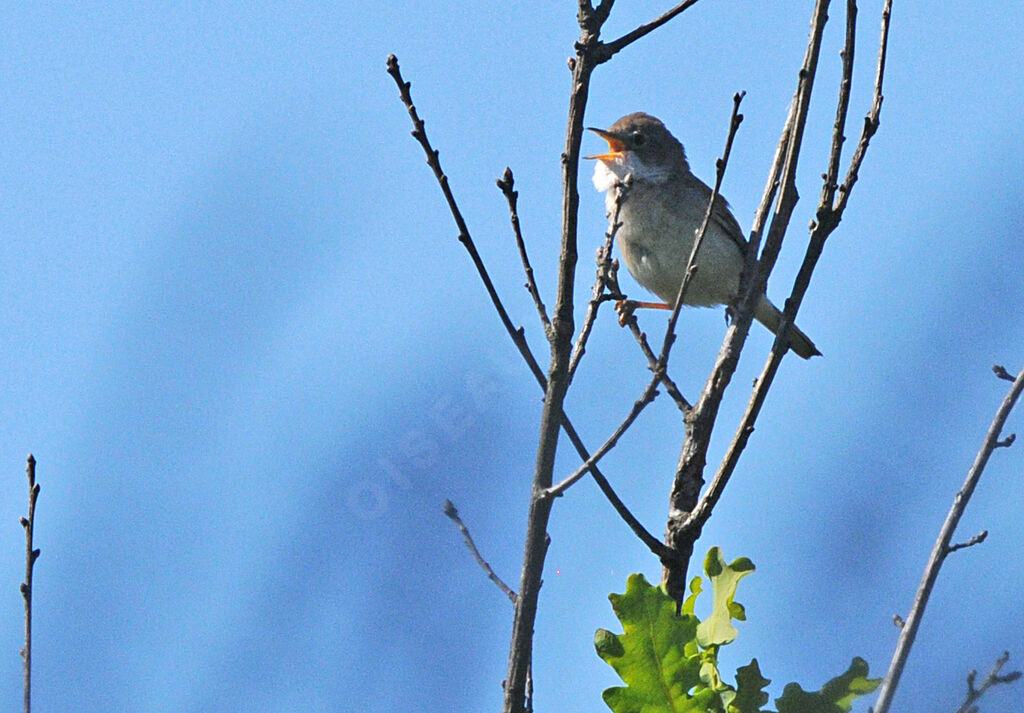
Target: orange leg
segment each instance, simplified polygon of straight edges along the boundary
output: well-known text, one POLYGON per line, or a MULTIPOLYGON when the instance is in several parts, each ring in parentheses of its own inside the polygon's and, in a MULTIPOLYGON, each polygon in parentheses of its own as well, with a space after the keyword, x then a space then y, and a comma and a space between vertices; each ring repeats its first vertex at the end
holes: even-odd
POLYGON ((616 302, 615 309, 619 316, 619 322, 620 326, 624 326, 636 309, 641 308, 659 309, 670 310, 672 307, 666 303, 637 301, 635 300, 624 299, 616 302))

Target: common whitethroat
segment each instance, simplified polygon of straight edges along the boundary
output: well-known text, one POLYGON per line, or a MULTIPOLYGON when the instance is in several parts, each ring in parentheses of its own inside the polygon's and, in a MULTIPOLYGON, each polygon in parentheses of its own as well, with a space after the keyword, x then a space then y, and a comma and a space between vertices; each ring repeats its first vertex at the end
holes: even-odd
MULTIPOLYGON (((712 195, 712 189, 691 173, 683 146, 656 117, 643 113, 634 113, 622 117, 606 130, 590 128, 608 142, 609 151, 585 158, 597 159, 593 179, 595 187, 606 194, 606 208, 612 217, 616 201, 614 186, 632 176, 628 194, 619 204, 617 239, 626 266, 638 283, 658 296, 664 303, 638 303, 642 306, 671 309, 677 297, 695 239, 712 195)), ((736 298, 747 249, 743 232, 724 198, 718 196, 697 258, 697 269, 687 289, 683 304, 694 306, 732 305, 736 298)), ((763 293, 756 305, 754 318, 776 334, 782 322, 782 313, 763 293)), ((788 333, 790 349, 805 360, 820 353, 811 340, 793 324, 788 333)))

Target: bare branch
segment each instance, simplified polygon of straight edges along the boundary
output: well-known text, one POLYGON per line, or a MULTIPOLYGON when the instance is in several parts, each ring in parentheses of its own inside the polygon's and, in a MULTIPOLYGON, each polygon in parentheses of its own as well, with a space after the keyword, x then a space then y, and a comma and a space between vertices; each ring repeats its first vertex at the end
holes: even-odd
MULTIPOLYGON (((756 383, 755 389, 719 468, 703 496, 678 527, 691 532, 690 537, 696 538, 719 499, 754 429, 754 425, 786 350, 785 334, 793 322, 827 238, 839 224, 846 201, 834 206, 835 181, 843 142, 844 118, 847 109, 853 69, 853 51, 855 40, 856 3, 852 0, 847 1, 846 41, 843 52, 843 72, 837 102, 837 116, 834 126, 828 171, 823 176, 823 187, 817 210, 819 220, 811 225, 811 234, 805 257, 784 311, 784 326, 779 330, 771 353, 756 383)), ((880 93, 883 75, 876 76, 874 109, 881 109, 880 93)), ((852 160, 858 166, 863 160, 867 146, 866 141, 852 160)), ((884 11, 884 22, 888 22, 889 6, 884 11)), ((882 33, 882 42, 887 41, 887 32, 882 33)), ((846 198, 852 186, 851 182, 846 188, 846 198)), ((886 49, 882 47, 879 52, 883 57, 886 49)), ((874 120, 877 126, 878 115, 875 111, 874 120)))
MULTIPOLYGON (((761 203, 755 216, 755 223, 751 234, 734 317, 710 375, 693 411, 687 421, 687 431, 672 487, 665 541, 681 555, 682 567, 665 571, 666 590, 679 603, 686 596, 686 567, 703 523, 690 512, 696 508, 703 479, 707 450, 722 398, 734 372, 753 317, 755 303, 764 291, 767 278, 774 266, 798 194, 795 187, 795 172, 825 23, 827 19, 828 0, 817 0, 811 23, 811 32, 802 69, 761 203), (755 268, 756 254, 767 217, 768 207, 781 186, 781 191, 761 257, 755 268)), ((739 428, 731 450, 740 451, 752 431, 752 418, 750 424, 739 428)), ((780 355, 786 351, 786 324, 782 325, 772 351, 780 355)), ((718 493, 734 467, 734 463, 722 469, 718 493)), ((703 519, 710 517, 710 507, 706 507, 703 519)), ((705 497, 708 506, 713 506, 713 501, 705 497)))
MULTIPOLYGON (((431 145, 411 98, 409 83, 403 81, 397 59, 391 54, 388 59, 388 71, 399 87, 401 99, 408 110, 414 126, 413 135, 424 149, 428 162, 438 179, 460 231, 460 240, 469 253, 507 332, 520 352, 541 388, 547 392, 548 380, 526 341, 523 328, 514 326, 493 284, 464 222, 439 163, 438 153, 431 145)), ((654 553, 660 556, 658 549, 663 547, 636 519, 617 495, 607 479, 595 465, 589 470, 596 483, 616 511, 639 538, 650 546, 651 540, 657 543, 654 553)), ((583 461, 589 460, 590 454, 568 416, 563 412, 560 417, 560 424, 583 461)))
POLYGON ((847 0, 846 11, 846 31, 844 48, 841 52, 842 68, 840 87, 837 104, 828 169, 823 176, 823 187, 819 204, 831 208, 833 204, 841 158, 842 148, 845 141, 845 126, 853 77, 856 31, 857 6, 855 0, 847 0))
MULTIPOLYGON (((635 314, 626 314, 623 324, 630 330, 648 361, 648 367, 653 373, 658 363, 658 357, 650 346, 645 333, 640 330, 635 314)), ((675 382, 669 376, 666 369, 662 375, 661 383, 665 386, 666 391, 675 402, 680 411, 686 416, 692 408, 691 404, 682 394, 675 382)), ((621 294, 616 275, 617 261, 613 265, 613 270, 608 283, 609 288, 613 293, 621 294)))
POLYGON ((666 329, 661 352, 655 370, 656 375, 660 375, 667 365, 672 345, 675 340, 675 327, 689 287, 698 268, 697 261, 699 251, 703 243, 713 212, 715 204, 719 199, 721 186, 735 136, 744 117, 739 112, 739 107, 745 95, 745 90, 734 94, 730 125, 723 155, 716 163, 716 180, 701 224, 695 235, 695 239, 688 259, 683 279, 680 285, 666 329))
POLYGON ((950 554, 958 550, 968 548, 984 542, 988 535, 988 530, 982 530, 982 531, 965 542, 953 544, 948 547, 946 553, 950 554))
POLYGON ((533 634, 547 548, 545 544, 553 499, 543 497, 543 491, 551 486, 559 433, 566 419, 562 406, 569 384, 569 369, 574 328, 574 292, 577 245, 579 197, 577 187, 584 114, 591 76, 596 65, 591 58, 592 48, 597 45, 600 28, 600 16, 596 24, 588 3, 580 6, 580 38, 576 44, 576 58, 570 63, 573 73, 564 150, 562 157, 562 228, 555 306, 552 318, 551 358, 541 417, 532 491, 527 523, 522 571, 513 621, 508 669, 502 713, 522 713, 527 705, 527 692, 532 660, 533 634))
POLYGON ((843 183, 838 189, 838 196, 833 207, 835 212, 841 216, 853 186, 858 178, 860 168, 867 150, 870 140, 877 131, 880 123, 879 118, 883 100, 882 90, 887 52, 892 0, 886 0, 882 12, 878 56, 872 106, 865 118, 860 138, 843 183))
POLYGON ((525 285, 534 302, 546 336, 550 340, 553 333, 553 329, 534 277, 534 272, 528 256, 519 221, 517 207, 518 191, 514 191, 514 177, 510 168, 506 167, 502 177, 496 180, 496 184, 506 198, 509 208, 511 221, 518 251, 520 255, 527 281, 525 285))
MULTIPOLYGON (((550 496, 560 496, 570 487, 587 473, 591 466, 595 465, 601 458, 615 446, 620 438, 633 423, 647 405, 653 401, 657 394, 656 386, 658 382, 655 378, 648 385, 641 396, 634 404, 630 412, 613 433, 580 467, 569 476, 557 484, 547 489, 546 494, 550 496)), ((666 547, 659 542, 657 547, 663 551, 666 547)))
POLYGON ((957 526, 978 483, 990 457, 994 451, 1005 423, 1024 388, 1024 368, 1018 374, 996 413, 980 449, 961 488, 956 495, 949 512, 934 545, 905 625, 901 631, 888 672, 880 688, 878 701, 874 709, 875 713, 887 713, 918 630, 926 607, 942 565, 948 554, 958 548, 950 545, 957 526))
POLYGON ((964 703, 958 708, 956 713, 968 713, 979 709, 974 705, 989 688, 995 685, 1011 683, 1021 678, 1022 671, 1014 671, 1007 674, 1000 674, 1001 669, 1009 661, 1009 652, 1004 652, 997 660, 980 687, 975 687, 977 672, 973 670, 969 672, 967 677, 968 689, 964 703))
MULTIPOLYGON (((823 222, 815 226, 804 262, 784 311, 785 326, 779 330, 771 353, 756 383, 753 393, 724 458, 704 495, 684 521, 682 527, 698 533, 711 514, 722 494, 754 429, 754 425, 786 350, 785 334, 793 322, 828 234, 838 225, 838 221, 829 222, 827 233, 823 222)), ((837 114, 834 126, 828 171, 823 176, 823 188, 817 212, 831 209, 835 177, 838 173, 838 163, 844 138, 843 133, 852 78, 855 35, 856 3, 852 0, 847 1, 846 41, 842 55, 843 71, 837 103, 837 114)))
POLYGON ((613 41, 599 46, 600 55, 597 59, 597 63, 603 63, 627 46, 640 39, 661 26, 665 24, 697 2, 697 0, 685 0, 651 21, 640 26, 623 36, 613 41))
POLYGON ((35 468, 36 462, 32 454, 28 454, 26 469, 29 488, 28 511, 27 517, 20 518, 20 522, 26 533, 25 579, 20 586, 25 608, 24 645, 21 650, 24 666, 23 673, 24 713, 30 713, 31 705, 31 665, 32 643, 32 602, 34 565, 40 554, 40 550, 34 548, 34 518, 36 502, 41 488, 35 479, 35 468))
POLYGON ((598 251, 598 267, 595 281, 585 317, 573 349, 569 367, 569 380, 571 381, 583 355, 600 307, 602 303, 612 266, 612 250, 616 233, 621 226, 619 219, 622 203, 627 199, 629 188, 628 184, 620 183, 616 186, 614 206, 610 219, 609 228, 606 232, 604 245, 598 251))
POLYGON ((1005 368, 1001 365, 993 365, 992 370, 998 378, 1008 381, 1012 382, 1014 379, 1013 375, 1009 374, 1005 368))
POLYGON ((483 559, 468 529, 461 519, 456 508, 451 501, 446 499, 444 505, 444 512, 456 525, 462 534, 466 544, 477 562, 491 580, 510 600, 514 605, 517 597, 516 593, 496 574, 487 561, 483 559))
POLYGON ((419 142, 425 153, 427 162, 434 173, 459 232, 458 238, 469 254, 491 300, 503 324, 536 378, 541 382, 546 384, 546 377, 530 350, 522 327, 515 326, 501 300, 471 236, 439 161, 439 152, 432 147, 426 133, 424 123, 420 118, 412 99, 410 91, 411 83, 403 81, 397 58, 392 54, 387 57, 387 70, 398 86, 401 99, 409 114, 413 124, 412 136, 419 142))

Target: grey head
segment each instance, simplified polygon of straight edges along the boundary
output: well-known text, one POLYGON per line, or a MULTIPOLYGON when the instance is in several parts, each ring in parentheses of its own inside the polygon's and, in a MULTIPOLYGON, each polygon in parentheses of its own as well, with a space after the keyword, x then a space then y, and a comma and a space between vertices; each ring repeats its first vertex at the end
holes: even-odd
POLYGON ((636 112, 622 117, 605 130, 593 128, 587 129, 598 134, 608 142, 609 149, 607 153, 586 157, 600 160, 606 166, 621 177, 628 172, 637 180, 645 180, 657 183, 689 174, 689 167, 682 144, 674 137, 658 118, 642 112, 636 112))

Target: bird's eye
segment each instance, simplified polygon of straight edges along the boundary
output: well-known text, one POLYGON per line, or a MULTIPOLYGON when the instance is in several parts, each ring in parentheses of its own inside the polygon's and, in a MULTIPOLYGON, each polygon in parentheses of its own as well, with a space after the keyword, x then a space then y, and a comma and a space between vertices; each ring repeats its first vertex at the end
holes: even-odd
POLYGON ((645 137, 641 131, 635 131, 632 136, 634 145, 638 146, 642 146, 645 141, 645 137))

